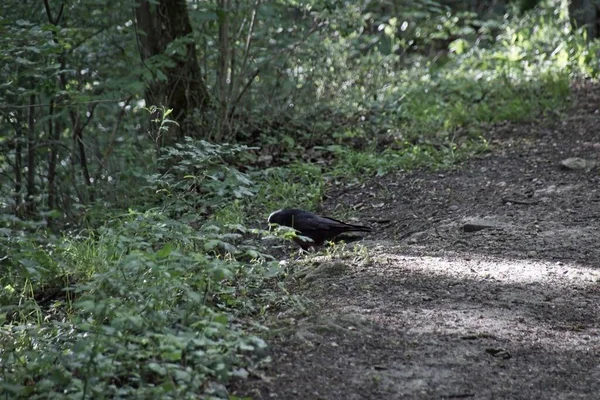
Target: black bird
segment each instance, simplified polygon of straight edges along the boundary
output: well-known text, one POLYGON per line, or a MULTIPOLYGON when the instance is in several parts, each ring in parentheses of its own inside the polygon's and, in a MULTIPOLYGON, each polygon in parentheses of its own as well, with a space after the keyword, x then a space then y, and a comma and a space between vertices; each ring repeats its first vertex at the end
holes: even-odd
POLYGON ((268 220, 268 224, 276 224, 293 228, 303 236, 310 238, 312 242, 307 241, 299 238, 295 240, 303 250, 308 250, 310 247, 322 245, 325 241, 328 241, 343 233, 352 231, 371 232, 371 228, 364 226, 348 224, 328 217, 322 217, 310 212, 299 209, 289 209, 287 208, 276 211, 269 215, 268 220))

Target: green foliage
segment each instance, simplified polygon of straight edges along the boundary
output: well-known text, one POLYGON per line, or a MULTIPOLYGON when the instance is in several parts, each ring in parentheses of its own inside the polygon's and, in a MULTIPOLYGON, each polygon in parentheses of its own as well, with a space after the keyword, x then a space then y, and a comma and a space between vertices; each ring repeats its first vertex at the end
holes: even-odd
POLYGON ((249 157, 248 153, 252 148, 242 145, 213 144, 203 140, 195 140, 186 136, 185 141, 174 146, 162 149, 162 154, 158 159, 159 168, 166 172, 158 174, 152 174, 147 177, 148 186, 144 187, 165 208, 179 216, 190 214, 206 215, 235 200, 254 195, 253 191, 252 182, 248 176, 237 169, 236 165, 243 165, 249 157))
MULTIPOLYGON (((470 12, 461 10, 453 11, 434 2, 414 2, 409 5, 399 0, 386 5, 348 3, 339 8, 334 2, 314 2, 306 4, 303 10, 326 22, 326 26, 305 37, 306 45, 297 47, 293 56, 286 58, 273 75, 287 74, 287 84, 279 85, 279 78, 261 81, 261 89, 276 85, 267 103, 258 101, 270 110, 260 109, 264 116, 253 129, 270 132, 261 136, 258 145, 276 142, 284 149, 281 158, 314 162, 313 154, 303 150, 317 146, 326 150, 339 145, 338 150, 327 152, 337 160, 326 159, 321 165, 338 165, 351 176, 357 169, 344 167, 348 154, 367 153, 356 157, 363 160, 374 159, 380 166, 366 169, 381 174, 397 169, 426 165, 444 167, 451 160, 458 161, 483 149, 481 137, 486 125, 507 120, 516 121, 533 120, 545 113, 555 114, 565 105, 571 78, 596 75, 598 67, 591 56, 597 44, 587 42, 580 31, 573 31, 556 2, 549 2, 521 16, 514 7, 503 15, 485 20, 470 12), (274 120, 285 120, 299 128, 293 134, 284 129, 274 130, 267 117, 275 110, 274 120), (413 161, 411 154, 424 154, 413 161), (384 150, 384 158, 377 157, 384 150)), ((260 88, 248 93, 247 99, 256 110, 255 94, 264 98, 260 88)), ((302 19, 290 32, 305 32, 307 19, 302 19)), ((260 72, 262 77, 271 74, 268 66, 260 72)))
POLYGON ((2 326, 3 390, 13 398, 72 397, 112 398, 116 397, 157 398, 175 395, 182 398, 196 398, 201 393, 225 396, 224 386, 207 382, 224 382, 232 376, 246 376, 251 352, 266 346, 260 338, 244 332, 240 316, 263 313, 265 301, 269 301, 263 282, 280 274, 277 265, 266 261, 264 256, 239 233, 240 228, 226 230, 208 224, 195 231, 185 224, 169 219, 157 211, 133 212, 114 218, 96 232, 96 238, 54 239, 51 246, 25 242, 4 261, 11 266, 3 280, 3 314, 11 317, 10 323, 2 326), (49 283, 56 281, 58 274, 77 273, 77 280, 72 280, 50 298, 40 301, 49 283), (20 290, 15 287, 18 281, 25 282, 20 290), (27 305, 36 312, 26 313, 27 305))
MULTIPOLYGON (((563 34, 557 27, 566 25, 558 20, 548 11, 540 12, 542 16, 519 19, 513 17, 485 24, 481 29, 482 38, 476 42, 470 42, 471 34, 460 29, 472 21, 454 17, 448 12, 442 17, 454 26, 447 38, 460 34, 460 38, 449 44, 452 52, 436 59, 425 58, 418 54, 388 54, 374 49, 362 56, 353 53, 358 46, 357 41, 366 34, 359 31, 335 42, 327 43, 329 56, 321 71, 313 73, 317 96, 337 109, 349 112, 367 122, 360 125, 367 139, 388 130, 402 130, 401 136, 416 136, 424 138, 451 132, 458 127, 478 122, 494 122, 506 119, 530 119, 545 109, 553 108, 564 98, 568 82, 583 55, 581 48, 589 48, 577 33, 563 34), (573 70, 565 70, 558 54, 563 51, 575 55, 573 70), (491 25, 501 33, 492 38, 491 25), (516 96, 522 104, 510 104, 516 96), (552 101, 544 101, 546 95, 547 91, 552 101), (514 54, 529 55, 515 58, 514 54), (372 120, 375 127, 367 125, 372 120), (563 45, 568 40, 572 45, 563 45)), ((411 26, 412 21, 408 18, 402 22, 393 22, 411 26)), ((436 36, 428 35, 428 40, 435 41, 436 36)), ((394 37, 399 35, 393 30, 394 37)))
POLYGON ((339 146, 328 146, 327 149, 333 152, 337 159, 329 176, 336 178, 342 178, 346 180, 352 180, 361 181, 361 177, 368 176, 382 176, 394 171, 403 170, 409 170, 417 168, 439 168, 450 167, 464 160, 470 156, 487 151, 487 142, 481 137, 479 141, 471 140, 467 141, 461 145, 457 144, 451 140, 447 140, 444 144, 438 145, 427 144, 413 145, 405 144, 402 150, 391 148, 376 153, 372 152, 353 151, 339 146))
MULTIPOLYGON (((0 4, 0 253, 1 391, 8 398, 169 398, 228 397, 225 385, 231 377, 245 377, 261 360, 252 352, 263 348, 260 323, 275 309, 302 306, 302 301, 286 290, 280 279, 284 274, 261 244, 268 213, 285 206, 317 209, 331 182, 349 184, 375 176, 416 168, 447 168, 487 149, 486 130, 492 124, 504 121, 532 121, 544 115, 556 115, 566 105, 571 79, 598 77, 598 41, 588 41, 583 31, 573 29, 559 1, 544 2, 521 15, 514 7, 484 18, 465 9, 446 7, 435 1, 343 2, 330 0, 258 2, 242 2, 224 11, 213 1, 187 3, 194 32, 170 44, 167 52, 141 61, 130 2, 112 0, 99 7, 96 1, 80 0, 61 4, 0 4), (195 44, 206 85, 217 102, 214 108, 196 116, 205 131, 172 122, 173 112, 162 105, 144 104, 146 84, 166 81, 165 69, 173 66, 172 53, 183 54, 187 43, 195 44), (229 23, 229 61, 224 65, 218 42, 226 19, 229 23), (182 139, 169 148, 161 145, 166 134, 182 139)), ((346 250, 341 246, 327 250, 333 257, 346 250)), ((287 239, 294 234, 273 232, 287 239)))
POLYGON ((314 208, 320 203, 324 192, 323 175, 322 169, 319 165, 302 163, 296 163, 284 168, 277 168, 267 169, 256 174, 262 178, 262 183, 257 196, 259 202, 267 204, 269 209, 282 208, 288 206, 296 205, 299 207, 314 208))

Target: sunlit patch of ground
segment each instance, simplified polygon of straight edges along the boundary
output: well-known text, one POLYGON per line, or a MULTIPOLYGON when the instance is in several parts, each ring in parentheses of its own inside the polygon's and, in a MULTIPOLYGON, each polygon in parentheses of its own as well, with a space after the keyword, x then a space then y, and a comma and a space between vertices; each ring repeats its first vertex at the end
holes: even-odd
POLYGON ((270 381, 250 381, 243 390, 256 398, 315 399, 598 399, 600 391, 600 181, 599 171, 571 171, 560 167, 560 160, 575 156, 600 162, 598 152, 584 143, 600 143, 600 126, 596 113, 599 87, 595 86, 574 96, 579 102, 573 114, 587 113, 591 117, 525 125, 507 123, 492 127, 488 135, 496 145, 492 153, 466 163, 459 169, 444 172, 418 171, 374 178, 357 189, 330 193, 329 211, 361 204, 355 213, 361 222, 371 220, 375 230, 362 244, 366 249, 345 252, 343 257, 332 260, 329 252, 302 267, 308 270, 293 277, 294 291, 311 298, 316 306, 311 313, 279 319, 287 333, 270 340, 273 363, 269 371, 270 381), (465 232, 464 223, 473 220, 493 221, 497 227, 465 232))
MULTIPOLYGON (((470 254, 445 257, 424 257, 406 256, 390 247, 371 251, 369 261, 356 264, 343 275, 331 277, 311 284, 311 291, 319 291, 320 304, 325 307, 328 315, 349 332, 358 332, 370 345, 369 361, 354 369, 353 380, 357 386, 377 382, 378 389, 389 395, 413 398, 461 397, 492 398, 494 394, 511 398, 551 398, 561 398, 560 393, 572 393, 565 386, 571 380, 587 380, 590 374, 600 373, 595 356, 600 352, 600 319, 597 312, 600 308, 600 271, 578 264, 525 259, 504 259, 470 254), (543 392, 538 391, 538 385, 547 385, 543 392)), ((334 347, 340 347, 344 340, 337 338, 334 347)), ((331 344, 324 340, 321 350, 331 344)), ((346 338, 347 346, 356 345, 346 338)))
POLYGON ((435 333, 443 326, 445 331, 463 335, 492 335, 498 338, 518 338, 524 335, 538 336, 537 341, 553 346, 562 346, 561 338, 570 337, 571 345, 589 346, 590 337, 598 334, 598 330, 585 327, 597 320, 594 310, 600 306, 600 300, 591 294, 599 294, 600 271, 582 265, 524 259, 510 260, 469 255, 462 259, 456 256, 450 258, 405 256, 386 252, 374 254, 369 265, 359 267, 352 273, 337 278, 335 282, 327 282, 337 297, 341 291, 359 291, 360 295, 338 302, 333 298, 327 299, 330 305, 336 304, 335 312, 359 314, 376 323, 405 328, 414 333, 435 333), (539 330, 546 331, 543 337, 539 337, 539 330), (388 302, 392 302, 397 307, 391 308, 388 302))

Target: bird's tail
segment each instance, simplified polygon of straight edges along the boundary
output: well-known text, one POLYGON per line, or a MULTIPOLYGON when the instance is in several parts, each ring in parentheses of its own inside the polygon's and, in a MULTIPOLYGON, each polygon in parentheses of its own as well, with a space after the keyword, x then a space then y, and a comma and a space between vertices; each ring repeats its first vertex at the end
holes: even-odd
POLYGON ((342 226, 348 231, 368 232, 372 232, 372 228, 365 226, 350 224, 340 221, 329 217, 325 217, 328 219, 332 221, 336 222, 342 226))
POLYGON ((353 231, 364 232, 372 232, 372 228, 365 226, 349 224, 344 224, 347 226, 353 231))

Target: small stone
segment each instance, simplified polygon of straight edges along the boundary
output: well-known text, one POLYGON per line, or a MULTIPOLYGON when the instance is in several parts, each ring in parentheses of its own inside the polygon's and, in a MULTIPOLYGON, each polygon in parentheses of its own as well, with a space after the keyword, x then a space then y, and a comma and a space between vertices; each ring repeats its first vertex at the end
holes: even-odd
POLYGON ((561 161, 560 164, 563 168, 573 170, 590 170, 596 166, 596 162, 592 160, 587 160, 582 158, 576 157, 572 157, 561 161))
POLYGON ((494 221, 488 220, 473 220, 463 225, 463 231, 469 233, 476 232, 485 229, 501 229, 503 226, 498 223, 494 221))
POLYGON ((551 185, 547 187, 542 189, 535 190, 534 195, 536 197, 546 195, 550 195, 556 193, 557 189, 556 185, 551 185))
POLYGON ((495 357, 505 359, 509 359, 513 357, 511 355, 506 349, 502 348, 488 348, 484 350, 486 351, 485 352, 495 357))
POLYGON ((449 207, 449 211, 456 211, 460 208, 456 205, 453 205, 449 207))

